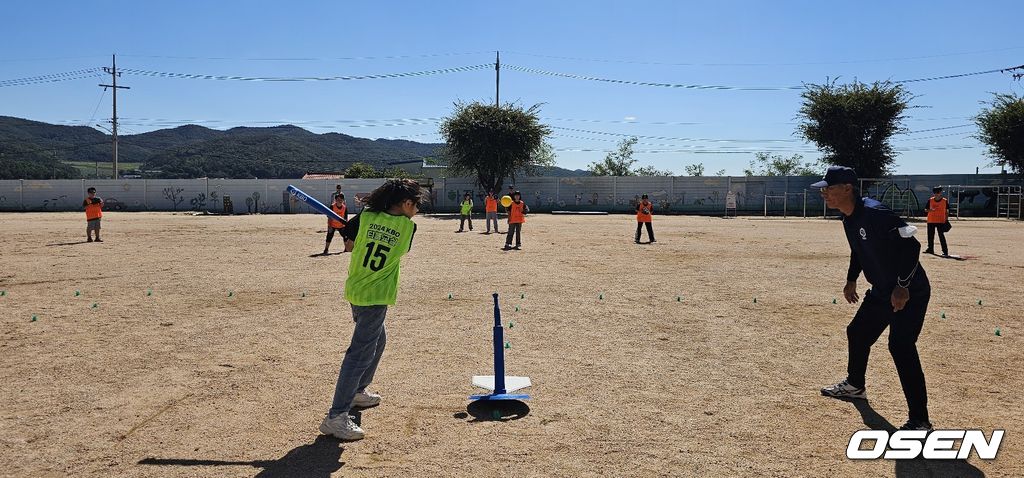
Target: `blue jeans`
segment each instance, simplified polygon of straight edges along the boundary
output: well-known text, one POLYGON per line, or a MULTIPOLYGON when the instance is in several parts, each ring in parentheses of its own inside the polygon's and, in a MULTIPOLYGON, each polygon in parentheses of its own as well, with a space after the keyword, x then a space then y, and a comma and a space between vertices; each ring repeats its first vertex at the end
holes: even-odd
POLYGON ((327 415, 332 418, 350 411, 355 394, 364 390, 372 381, 386 344, 386 336, 384 323, 387 309, 387 305, 363 306, 352 305, 352 313, 355 326, 350 345, 346 352, 341 366, 332 405, 327 415))

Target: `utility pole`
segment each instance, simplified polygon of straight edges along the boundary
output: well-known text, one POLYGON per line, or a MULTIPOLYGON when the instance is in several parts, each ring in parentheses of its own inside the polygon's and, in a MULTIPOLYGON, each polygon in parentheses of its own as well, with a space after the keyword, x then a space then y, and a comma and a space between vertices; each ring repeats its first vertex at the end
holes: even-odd
POLYGON ((500 108, 500 101, 499 97, 500 89, 500 51, 496 51, 496 61, 495 65, 496 75, 496 86, 495 105, 500 108))
POLYGON ((109 68, 103 67, 104 71, 112 75, 112 85, 100 84, 99 86, 106 88, 111 88, 113 92, 112 111, 113 109, 111 124, 112 122, 113 152, 113 179, 118 179, 118 145, 117 122, 117 89, 130 89, 130 87, 117 85, 117 79, 120 74, 116 68, 116 55, 112 55, 112 66, 109 68))

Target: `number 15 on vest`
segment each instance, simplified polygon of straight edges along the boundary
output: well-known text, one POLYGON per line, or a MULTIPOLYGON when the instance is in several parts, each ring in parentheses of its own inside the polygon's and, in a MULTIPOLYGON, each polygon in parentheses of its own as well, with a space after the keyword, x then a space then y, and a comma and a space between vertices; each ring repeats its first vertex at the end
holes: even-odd
POLYGON ((298 188, 292 185, 288 185, 287 190, 291 195, 304 202, 323 214, 334 220, 339 221, 345 224, 348 222, 332 210, 314 198, 308 195, 298 188))

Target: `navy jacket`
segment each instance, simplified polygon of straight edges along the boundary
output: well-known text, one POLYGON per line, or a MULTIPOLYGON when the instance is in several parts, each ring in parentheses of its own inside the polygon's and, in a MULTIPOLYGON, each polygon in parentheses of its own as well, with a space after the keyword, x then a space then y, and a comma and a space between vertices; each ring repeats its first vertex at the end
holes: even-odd
POLYGON ((870 294, 878 294, 880 298, 888 298, 898 283, 908 288, 912 296, 930 290, 930 285, 924 269, 919 262, 920 254, 920 244, 914 236, 917 227, 907 225, 903 219, 877 201, 869 198, 863 198, 856 203, 852 214, 843 218, 844 229, 851 249, 851 255, 847 278, 848 282, 856 280, 862 271, 872 287, 870 294))

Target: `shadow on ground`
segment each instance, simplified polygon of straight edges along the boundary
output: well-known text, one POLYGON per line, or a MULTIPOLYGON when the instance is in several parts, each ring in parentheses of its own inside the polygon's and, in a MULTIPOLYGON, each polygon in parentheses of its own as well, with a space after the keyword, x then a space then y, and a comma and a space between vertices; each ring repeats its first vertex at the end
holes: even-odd
POLYGON ((469 404, 467 408, 467 412, 459 412, 454 414, 453 418, 462 420, 472 416, 473 418, 467 422, 471 423, 486 421, 508 421, 520 419, 526 416, 530 411, 529 406, 524 402, 517 400, 478 400, 469 404))
MULTIPOLYGON (((969 478, 986 476, 983 472, 965 460, 927 460, 920 458, 912 460, 894 460, 895 466, 895 477, 900 478, 935 477, 964 477, 969 478)), ((896 427, 872 408, 867 400, 841 399, 854 405, 861 416, 864 424, 871 429, 887 431, 891 433, 896 431, 896 427)))
POLYGON ((341 442, 331 436, 319 435, 313 443, 302 445, 293 449, 280 458, 273 460, 236 461, 228 460, 185 458, 146 458, 137 462, 141 465, 201 467, 212 466, 247 466, 263 469, 255 476, 261 478, 279 478, 299 476, 317 478, 328 478, 333 473, 341 469, 344 463, 339 460, 344 450, 341 442))

